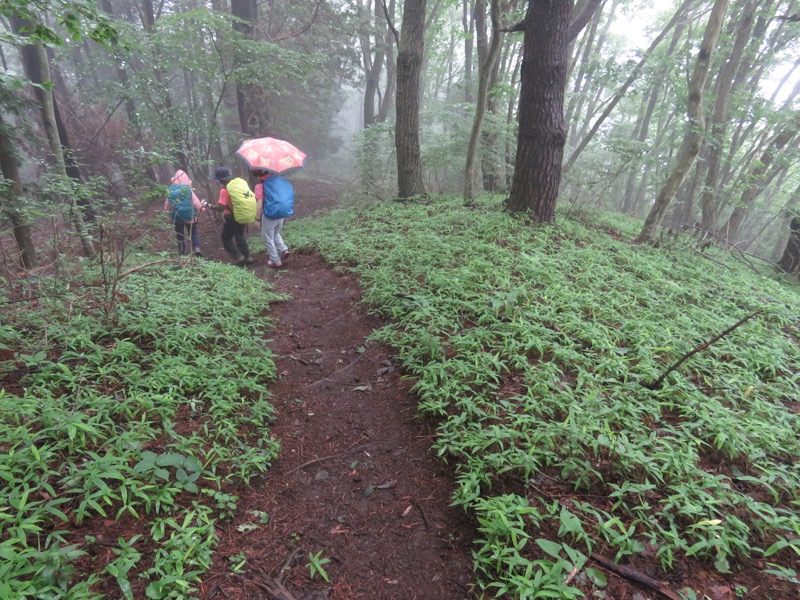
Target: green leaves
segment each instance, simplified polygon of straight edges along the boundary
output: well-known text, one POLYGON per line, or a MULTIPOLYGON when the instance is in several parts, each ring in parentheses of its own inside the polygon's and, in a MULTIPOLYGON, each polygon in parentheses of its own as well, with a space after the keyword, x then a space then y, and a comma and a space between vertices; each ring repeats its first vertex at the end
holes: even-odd
MULTIPOLYGON (((457 469, 454 503, 475 514, 480 524, 475 566, 487 591, 518 597, 568 597, 566 564, 579 565, 597 547, 610 549, 618 560, 650 550, 666 571, 679 561, 697 560, 724 573, 736 569, 739 559, 766 553, 786 565, 797 549, 783 541, 800 535, 800 506, 790 500, 800 495, 800 476, 788 457, 800 455, 800 419, 791 400, 800 396, 796 292, 735 265, 722 270, 688 252, 673 250, 668 254, 610 238, 603 228, 616 228, 619 222, 598 214, 590 225, 562 218, 559 227, 531 228, 498 212, 489 197, 464 208, 461 198, 437 198, 429 203, 380 203, 298 224, 296 234, 335 263, 354 266, 365 288, 364 301, 390 321, 372 337, 396 347, 404 369, 413 376, 420 409, 440 420, 434 450, 457 469), (638 382, 654 380, 686 353, 729 327, 733 318, 765 305, 764 314, 696 355, 667 377, 665 388, 651 393, 638 382), (496 497, 510 477, 525 487, 525 498, 496 497), (539 515, 519 517, 535 507, 539 515)), ((596 571, 589 579, 597 588, 605 584, 596 571)))
MULTIPOLYGON (((81 552, 95 551, 91 537, 78 546, 64 542, 71 528, 93 518, 118 519, 127 514, 151 528, 158 564, 144 576, 153 578, 145 592, 151 597, 189 596, 209 564, 215 541, 213 521, 234 515, 237 497, 219 491, 225 480, 236 485, 267 469, 279 448, 268 429, 274 410, 268 403, 266 386, 276 371, 262 340, 266 319, 253 315, 252 306, 260 306, 272 293, 251 276, 208 262, 191 273, 155 268, 125 278, 124 292, 132 301, 120 306, 117 324, 104 326, 94 313, 104 290, 76 283, 77 296, 60 288, 57 297, 42 296, 37 312, 15 311, 0 330, 0 342, 24 358, 10 361, 12 369, 21 369, 19 396, 0 389, 0 435, 5 441, 0 454, 0 479, 4 484, 6 504, 0 503, 0 593, 10 597, 53 597, 70 593, 92 599, 89 590, 101 573, 89 573, 77 583, 70 565, 81 552), (184 435, 175 430, 179 413, 190 415, 199 428, 184 435), (235 286, 238 296, 232 300, 225 291, 235 286)), ((116 557, 103 571, 119 585, 119 597, 132 598, 129 576, 141 559, 136 537, 116 542, 116 557)), ((90 282, 102 278, 87 265, 90 282)))
POLYGON ((134 473, 146 474, 150 473, 154 476, 166 481, 173 479, 184 489, 193 493, 198 493, 198 487, 195 483, 201 474, 202 464, 195 458, 172 452, 161 454, 156 454, 150 451, 142 452, 142 458, 133 469, 134 473), (172 471, 166 467, 173 467, 172 471))

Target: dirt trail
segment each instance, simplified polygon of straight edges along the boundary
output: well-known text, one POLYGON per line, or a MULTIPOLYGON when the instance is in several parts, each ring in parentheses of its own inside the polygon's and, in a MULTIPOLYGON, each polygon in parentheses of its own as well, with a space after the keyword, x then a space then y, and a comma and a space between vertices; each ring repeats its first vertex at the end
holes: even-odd
MULTIPOLYGON (((277 291, 292 294, 292 300, 271 306, 276 328, 268 333, 280 377, 272 388, 276 417, 271 430, 282 442, 281 456, 265 476, 249 488, 236 491, 240 498, 236 516, 220 533, 215 562, 202 587, 203 598, 354 599, 458 599, 470 597, 472 525, 460 510, 449 507, 453 475, 430 452, 432 425, 415 419, 415 402, 387 346, 365 342, 368 335, 382 323, 363 309, 357 278, 350 274, 338 274, 317 255, 292 254, 282 270, 268 270, 262 243, 249 270, 272 281, 277 291), (320 553, 330 582, 309 578, 309 553, 320 553), (246 557, 240 572, 232 573, 232 567, 246 557), (267 524, 260 523, 261 512, 270 516, 267 524)), ((336 203, 333 187, 316 182, 296 182, 299 214, 308 214, 336 203)), ((201 230, 205 257, 226 261, 210 222, 201 230)), ((291 221, 286 223, 285 236, 291 247, 291 221)))

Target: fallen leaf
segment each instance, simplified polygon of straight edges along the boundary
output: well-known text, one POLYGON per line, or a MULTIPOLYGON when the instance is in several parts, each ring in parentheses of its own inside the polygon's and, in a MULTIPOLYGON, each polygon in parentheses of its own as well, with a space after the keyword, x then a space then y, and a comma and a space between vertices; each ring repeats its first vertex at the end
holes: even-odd
POLYGON ((372 495, 374 493, 375 489, 373 486, 369 485, 364 489, 363 494, 364 497, 368 497, 372 495))
POLYGON ((240 532, 246 532, 254 530, 258 528, 258 526, 254 524, 250 523, 246 523, 239 525, 236 529, 240 532))
POLYGON ((357 386, 352 389, 352 391, 369 391, 373 390, 371 384, 367 384, 362 386, 357 386))
POLYGON ((397 480, 391 480, 389 481, 379 485, 375 486, 376 489, 389 489, 395 486, 397 482, 397 480))
POLYGON ((410 505, 403 511, 402 516, 402 517, 406 517, 410 512, 413 508, 413 507, 414 506, 410 505))

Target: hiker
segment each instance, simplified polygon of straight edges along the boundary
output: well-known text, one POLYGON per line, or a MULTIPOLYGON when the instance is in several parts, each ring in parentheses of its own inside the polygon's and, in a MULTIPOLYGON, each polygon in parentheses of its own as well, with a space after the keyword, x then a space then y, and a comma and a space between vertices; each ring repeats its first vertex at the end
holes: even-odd
POLYGON ((256 211, 256 199, 247 182, 240 178, 234 178, 227 167, 217 167, 214 172, 213 179, 222 185, 216 205, 208 205, 209 209, 219 212, 223 212, 223 226, 221 234, 221 240, 225 249, 231 257, 234 265, 251 264, 254 260, 250 253, 245 234, 246 225, 255 221, 256 211))
POLYGON ((178 246, 180 256, 186 255, 186 236, 184 232, 188 231, 193 250, 196 256, 202 256, 197 223, 199 214, 202 209, 202 203, 191 188, 192 182, 186 173, 182 170, 177 170, 171 180, 164 206, 165 211, 170 211, 178 246))
POLYGON ((294 194, 294 189, 291 183, 283 177, 263 170, 253 170, 253 175, 259 178, 259 182, 255 188, 255 194, 258 202, 257 213, 257 226, 260 225, 263 239, 269 256, 267 266, 275 268, 280 268, 291 253, 283 240, 281 233, 285 218, 293 214, 294 194))

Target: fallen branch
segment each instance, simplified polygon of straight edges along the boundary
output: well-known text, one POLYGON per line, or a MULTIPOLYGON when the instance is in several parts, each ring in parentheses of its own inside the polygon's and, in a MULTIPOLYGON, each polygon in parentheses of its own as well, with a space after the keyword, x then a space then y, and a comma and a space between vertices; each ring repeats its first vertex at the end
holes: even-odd
POLYGON ((330 377, 334 376, 339 373, 351 367, 365 356, 369 352, 370 348, 367 349, 359 355, 360 356, 347 365, 335 371, 329 375, 317 381, 310 384, 306 385, 303 389, 309 388, 319 384, 325 381, 328 381, 333 383, 342 384, 342 382, 338 382, 330 379, 330 377))
POLYGON ((294 472, 317 463, 341 457, 346 456, 371 446, 377 442, 372 442, 367 444, 353 448, 341 453, 308 461, 285 472, 284 477, 294 472))
POLYGON ((118 281, 131 274, 144 269, 150 266, 162 263, 175 262, 175 259, 169 258, 171 259, 164 259, 147 263, 140 265, 120 274, 117 278, 118 281))
POLYGON ((697 347, 683 356, 666 371, 655 381, 651 383, 646 382, 642 382, 643 387, 653 390, 660 389, 663 382, 668 375, 692 356, 710 346, 721 339, 734 330, 755 316, 763 312, 762 310, 757 310, 742 319, 734 325, 713 338, 697 347))
POLYGON ((663 583, 648 576, 630 567, 614 563, 613 561, 599 554, 592 553, 591 558, 597 562, 621 576, 641 584, 654 590, 670 600, 682 600, 680 596, 666 587, 663 583))

